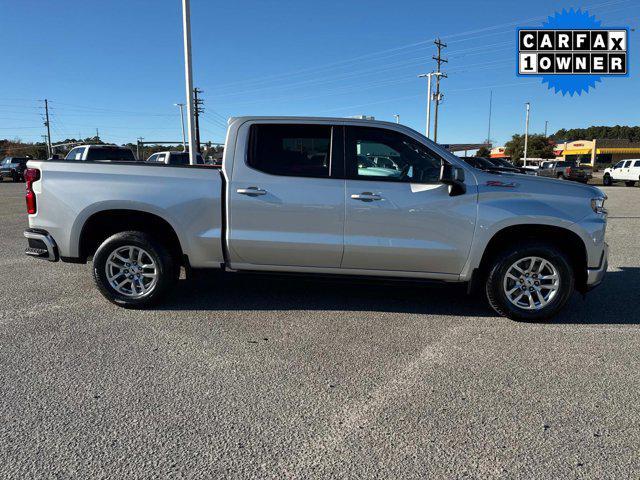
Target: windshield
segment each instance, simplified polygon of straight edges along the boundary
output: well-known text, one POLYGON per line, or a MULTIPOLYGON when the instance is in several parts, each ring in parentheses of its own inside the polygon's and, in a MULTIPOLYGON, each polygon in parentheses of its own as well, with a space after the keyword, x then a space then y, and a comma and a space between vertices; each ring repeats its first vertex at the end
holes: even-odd
POLYGON ((90 148, 87 156, 87 160, 92 161, 106 160, 119 161, 136 161, 132 151, 128 148, 114 147, 100 147, 98 148, 90 148))

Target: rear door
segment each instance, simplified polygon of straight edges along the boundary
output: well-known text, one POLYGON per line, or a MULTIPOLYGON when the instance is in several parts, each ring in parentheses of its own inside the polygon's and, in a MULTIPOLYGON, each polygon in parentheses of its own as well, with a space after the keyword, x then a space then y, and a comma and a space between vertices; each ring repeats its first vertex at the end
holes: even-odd
POLYGON ((625 180, 631 180, 632 178, 631 168, 632 162, 631 160, 626 160, 622 168, 622 178, 625 180))
POLYGON ((640 181, 640 160, 634 160, 631 168, 630 169, 630 176, 631 176, 630 180, 639 181, 640 181))
POLYGON ((345 158, 347 166, 345 244, 342 268, 353 269, 454 274, 460 274, 467 259, 473 237, 477 208, 477 198, 474 180, 467 178, 467 193, 457 196, 450 196, 446 185, 439 183, 441 157, 426 146, 401 132, 373 127, 346 127, 345 158))
POLYGON ((340 266, 343 249, 345 207, 344 194, 345 182, 343 174, 341 127, 318 123, 300 124, 266 123, 253 123, 241 127, 237 145, 247 145, 246 151, 236 150, 227 196, 228 202, 228 223, 227 236, 232 268, 247 268, 251 266, 286 266, 336 268, 340 266))

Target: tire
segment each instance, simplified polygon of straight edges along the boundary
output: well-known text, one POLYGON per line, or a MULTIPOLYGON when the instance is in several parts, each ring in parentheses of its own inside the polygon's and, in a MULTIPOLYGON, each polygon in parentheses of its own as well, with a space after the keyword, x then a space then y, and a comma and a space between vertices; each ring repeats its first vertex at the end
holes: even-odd
POLYGON ((13 173, 12 177, 12 181, 15 183, 19 182, 19 175, 17 173, 13 173))
POLYGON ((609 174, 605 174, 603 178, 603 185, 606 186, 611 186, 613 182, 611 177, 609 174))
POLYGON ((562 180, 566 179, 565 178, 563 174, 557 174, 557 179, 562 180))
POLYGON ((176 257, 172 255, 167 247, 144 232, 132 231, 116 233, 104 241, 97 250, 93 259, 93 274, 94 280, 101 294, 112 303, 125 308, 144 308, 152 305, 162 300, 171 291, 179 276, 180 266, 176 257), (140 267, 141 264, 146 265, 153 265, 153 267, 140 267), (113 283, 109 281, 108 275, 111 275, 113 283), (126 252, 133 252, 133 258, 126 252), (141 256, 137 256, 140 251, 144 252, 141 256), (129 263, 124 260, 133 260, 129 263), (155 277, 150 276, 155 273, 155 277))
POLYGON ((547 320, 559 312, 573 293, 575 282, 574 273, 567 256, 554 245, 543 242, 530 242, 523 245, 511 247, 494 258, 490 263, 486 285, 486 296, 491 307, 499 314, 514 320, 533 322, 547 320), (509 272, 514 272, 513 265, 522 262, 521 267, 526 273, 531 256, 546 261, 555 271, 559 278, 555 281, 551 279, 544 279, 538 282, 548 284, 555 283, 556 289, 554 294, 551 289, 541 289, 541 293, 526 293, 523 298, 518 301, 522 304, 527 304, 533 308, 520 307, 509 299, 507 289, 514 289, 513 298, 517 300, 517 295, 523 292, 514 287, 522 285, 521 281, 527 282, 522 286, 536 289, 534 275, 542 275, 549 276, 553 271, 546 267, 536 274, 542 262, 535 261, 533 269, 526 279, 524 272, 518 281, 506 276, 509 272), (547 305, 540 306, 540 299, 547 295, 547 305))
POLYGON ((628 187, 634 187, 635 185, 635 181, 626 181, 625 184, 628 187))

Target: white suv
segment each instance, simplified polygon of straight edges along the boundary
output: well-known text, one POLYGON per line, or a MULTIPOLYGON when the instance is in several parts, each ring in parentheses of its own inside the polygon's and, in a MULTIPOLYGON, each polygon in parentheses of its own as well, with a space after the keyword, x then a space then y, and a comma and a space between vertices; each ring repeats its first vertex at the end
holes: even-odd
POLYGON ((609 186, 618 181, 625 181, 626 186, 634 186, 636 182, 640 182, 640 159, 629 159, 627 160, 622 160, 612 167, 605 169, 604 173, 603 182, 604 186, 609 186))

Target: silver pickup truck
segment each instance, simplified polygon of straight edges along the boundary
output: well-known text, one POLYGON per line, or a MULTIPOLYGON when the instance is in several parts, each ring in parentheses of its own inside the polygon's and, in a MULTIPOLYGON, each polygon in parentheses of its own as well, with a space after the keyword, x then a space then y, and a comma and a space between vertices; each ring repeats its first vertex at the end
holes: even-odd
POLYGON ((482 288, 491 306, 500 314, 519 320, 547 319, 559 311, 574 291, 585 292, 601 282, 607 267, 605 195, 595 187, 530 176, 477 170, 410 128, 393 123, 335 118, 240 117, 229 120, 222 169, 205 166, 177 166, 149 163, 30 161, 26 175, 29 221, 27 254, 55 261, 80 262, 93 261, 93 275, 98 288, 107 299, 124 307, 143 307, 166 297, 182 269, 214 269, 344 275, 469 283, 470 291, 482 288))

